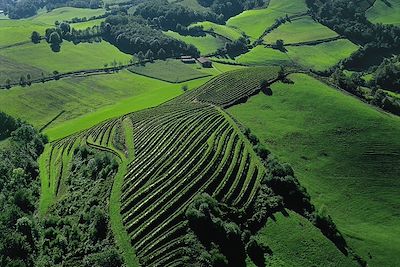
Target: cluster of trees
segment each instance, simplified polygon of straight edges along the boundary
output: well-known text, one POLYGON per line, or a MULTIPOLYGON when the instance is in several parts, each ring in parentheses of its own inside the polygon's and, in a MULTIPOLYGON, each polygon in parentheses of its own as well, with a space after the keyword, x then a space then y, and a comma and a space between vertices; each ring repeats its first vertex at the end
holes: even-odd
POLYGON ((89 0, 91 1, 85 0, 45 0, 45 4, 46 8, 48 11, 53 10, 53 9, 67 6, 71 7, 82 8, 88 8, 95 9, 100 8, 104 5, 102 0, 89 0))
POLYGON ((400 93, 400 56, 395 56, 394 58, 390 59, 386 59, 379 65, 374 74, 374 83, 378 86, 387 90, 396 92, 400 93))
POLYGON ((107 154, 93 150, 84 146, 75 150, 68 177, 63 181, 63 198, 52 206, 41 223, 42 230, 41 253, 37 261, 39 266, 54 266, 61 264, 72 266, 123 266, 123 260, 116 249, 108 216, 108 200, 114 176, 118 168, 117 162, 107 154))
POLYGON ((2 138, 9 137, 7 144, 0 149, 0 255, 0 266, 33 266, 38 254, 39 229, 37 221, 34 215, 35 209, 39 196, 39 186, 37 158, 42 152, 47 141, 45 137, 41 135, 32 127, 23 123, 16 121, 4 114, 0 113, 2 138))
POLYGON ((154 1, 148 1, 138 5, 135 10, 135 15, 140 16, 147 20, 152 25, 164 30, 178 30, 185 26, 187 26, 194 22, 199 21, 207 20, 217 22, 217 21, 222 22, 221 18, 218 18, 214 13, 210 12, 200 12, 176 3, 171 3, 167 0, 158 0, 154 1))
POLYGON ((233 58, 241 54, 248 52, 249 48, 248 46, 249 44, 249 40, 244 37, 240 37, 239 39, 231 42, 226 42, 224 47, 217 50, 217 54, 222 55, 227 55, 233 58))
POLYGON ((107 17, 106 22, 101 25, 103 34, 103 38, 118 47, 122 51, 132 54, 137 54, 139 59, 144 58, 147 56, 159 59, 164 59, 168 57, 176 57, 182 55, 190 55, 196 57, 200 54, 198 50, 195 46, 187 44, 181 41, 169 37, 164 34, 160 30, 154 29, 144 20, 133 16, 114 15, 107 17))
POLYGON ((310 0, 306 0, 314 17, 323 24, 329 27, 354 42, 364 46, 360 49, 344 62, 346 67, 355 69, 360 68, 362 69, 371 64, 379 64, 383 59, 387 55, 400 50, 400 27, 390 25, 374 24, 368 21, 365 14, 365 10, 361 9, 357 1, 335 0, 326 0, 322 1, 310 0))
POLYGON ((19 1, 9 1, 5 7, 4 11, 6 15, 8 15, 9 18, 14 19, 19 19, 33 16, 37 14, 37 10, 42 7, 44 6, 44 0, 21 0, 19 1))
POLYGON ((265 4, 265 0, 228 0, 230 1, 222 0, 198 0, 198 3, 203 6, 210 8, 213 12, 217 14, 220 20, 226 20, 233 16, 237 15, 247 9, 252 9, 257 7, 261 7, 265 4))

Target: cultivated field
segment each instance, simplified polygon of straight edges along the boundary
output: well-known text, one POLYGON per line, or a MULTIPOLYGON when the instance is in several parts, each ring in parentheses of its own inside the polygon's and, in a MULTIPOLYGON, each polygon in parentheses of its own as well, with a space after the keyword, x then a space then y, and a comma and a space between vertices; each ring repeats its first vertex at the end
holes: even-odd
POLYGON ((294 85, 276 84, 272 86, 273 96, 266 96, 261 94, 252 98, 245 104, 234 107, 228 110, 237 119, 252 130, 281 160, 289 162, 293 167, 301 183, 307 188, 316 204, 330 214, 351 247, 373 266, 396 266, 400 260, 396 253, 400 248, 400 243, 392 237, 400 235, 400 227, 397 221, 397 209, 400 184, 398 178, 400 162, 400 140, 397 135, 400 130, 400 119, 377 110, 352 97, 335 90, 306 75, 296 74, 288 77, 294 81, 294 85))

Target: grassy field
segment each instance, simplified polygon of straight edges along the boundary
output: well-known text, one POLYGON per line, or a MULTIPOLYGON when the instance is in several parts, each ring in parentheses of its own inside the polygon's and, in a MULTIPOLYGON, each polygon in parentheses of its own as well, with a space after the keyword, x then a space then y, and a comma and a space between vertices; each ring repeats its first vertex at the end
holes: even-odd
POLYGON ((54 27, 55 21, 69 20, 75 17, 86 17, 88 18, 92 16, 99 15, 105 13, 105 9, 84 9, 68 7, 64 7, 62 8, 56 9, 50 12, 41 13, 34 17, 26 19, 16 20, 0 20, 0 48, 4 46, 11 45, 17 43, 26 41, 30 41, 30 36, 33 31, 38 31, 39 33, 44 34, 45 29, 50 27, 54 27))
MULTIPOLYGON (((41 127, 51 120, 63 110, 66 112, 54 122, 53 126, 75 118, 84 115, 89 118, 79 122, 78 124, 70 123, 71 129, 66 129, 67 134, 86 128, 100 122, 105 119, 140 109, 155 105, 178 95, 182 92, 180 84, 175 85, 131 73, 127 71, 123 71, 117 74, 113 74, 80 78, 72 78, 49 82, 45 84, 35 84, 28 88, 16 87, 10 90, 0 90, 0 110, 27 121, 38 127, 41 127), (90 121, 90 116, 94 116, 94 122, 90 121), (93 113, 98 115, 89 115, 93 113)), ((48 131, 50 136, 62 137, 64 129, 58 133, 56 129, 48 131)), ((195 82, 187 83, 192 89, 195 84, 200 84, 206 80, 201 79, 195 82)))
POLYGON ((307 68, 312 68, 316 70, 323 70, 332 66, 336 64, 341 60, 349 56, 358 49, 358 46, 345 39, 335 41, 321 44, 313 46, 287 46, 286 49, 288 50, 287 54, 290 59, 307 68))
POLYGON ((179 60, 169 59, 165 61, 159 60, 152 63, 148 63, 143 66, 133 66, 128 69, 134 73, 146 76, 165 81, 173 83, 177 83, 200 78, 205 77, 211 75, 201 71, 200 65, 196 64, 191 65, 185 64, 179 60))
POLYGON ((329 266, 334 267, 341 266, 345 267, 356 266, 358 265, 345 256, 327 239, 323 236, 319 229, 313 226, 310 222, 299 215, 291 211, 287 211, 287 214, 277 213, 274 220, 269 220, 263 229, 257 234, 256 238, 260 244, 270 247, 274 255, 266 257, 266 266, 302 266, 306 267, 313 266, 329 266))
POLYGON ((265 47, 260 45, 254 48, 247 53, 240 56, 236 59, 237 63, 252 65, 284 65, 291 64, 290 58, 284 53, 274 49, 265 47))
POLYGON ((278 0, 271 0, 271 1, 267 9, 251 10, 245 11, 238 15, 229 19, 226 24, 231 27, 236 28, 240 31, 245 32, 249 36, 251 40, 256 40, 262 35, 265 30, 274 24, 275 20, 281 17, 285 17, 287 13, 289 15, 296 13, 303 12, 307 10, 304 0, 293 0, 295 1, 287 0, 280 1, 278 0))
POLYGON ((400 0, 387 0, 391 5, 392 6, 388 6, 381 0, 376 0, 373 6, 369 9, 368 9, 366 13, 367 17, 371 22, 376 23, 378 23, 400 25, 400 15, 399 17, 400 9, 400 0))
POLYGON ((236 40, 242 37, 242 33, 238 30, 225 25, 222 25, 207 21, 203 21, 205 22, 199 22, 191 25, 194 26, 203 26, 203 29, 207 31, 212 31, 227 38, 231 40, 236 40))
POLYGON ((398 222, 400 185, 398 178, 400 171, 400 140, 398 136, 400 129, 400 119, 377 110, 352 97, 335 90, 314 79, 302 74, 290 75, 295 85, 277 84, 272 86, 273 96, 259 95, 250 99, 247 103, 233 107, 229 111, 241 122, 248 127, 283 161, 289 162, 293 167, 301 183, 307 188, 318 207, 325 207, 336 223, 350 246, 366 260, 370 266, 398 266, 400 262, 400 226, 398 222))
POLYGON ((46 73, 51 73, 56 70, 59 72, 64 72, 88 69, 103 68, 105 63, 111 64, 114 60, 126 64, 131 58, 131 56, 120 52, 116 47, 104 41, 97 43, 81 43, 77 45, 66 41, 62 43, 60 52, 53 52, 47 43, 43 41, 39 44, 28 43, 24 45, 0 50, 0 57, 5 59, 19 67, 18 75, 25 75, 30 72, 31 68, 39 69, 46 73), (23 66, 29 66, 26 70, 23 66))
POLYGON ((217 37, 214 37, 208 34, 205 36, 195 36, 197 37, 191 36, 184 36, 172 31, 167 31, 169 32, 163 32, 167 35, 171 37, 182 41, 188 44, 191 44, 197 47, 202 55, 213 53, 217 51, 217 49, 224 47, 225 43, 226 42, 222 39, 217 37))
POLYGON ((70 24, 71 26, 77 30, 83 30, 88 28, 92 28, 94 26, 98 26, 106 19, 94 19, 96 20, 92 20, 84 22, 70 24))
POLYGON ((301 42, 305 42, 324 39, 334 37, 339 35, 325 26, 315 21, 311 17, 307 16, 299 19, 294 20, 290 23, 288 22, 280 26, 266 36, 265 35, 264 41, 269 44, 275 43, 277 39, 282 39, 285 44, 297 43, 301 42))

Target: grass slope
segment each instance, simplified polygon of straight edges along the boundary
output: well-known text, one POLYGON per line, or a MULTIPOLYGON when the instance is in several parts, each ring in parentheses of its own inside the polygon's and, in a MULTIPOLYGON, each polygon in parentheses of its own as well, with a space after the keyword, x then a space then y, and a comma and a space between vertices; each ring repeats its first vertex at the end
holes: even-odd
POLYGON ((334 37, 339 35, 325 26, 315 21, 311 17, 307 16, 299 19, 294 20, 290 23, 286 23, 280 26, 276 29, 267 35, 264 39, 265 43, 271 44, 276 42, 276 40, 281 39, 287 44, 312 41, 324 39, 334 37))
POLYGON ((287 54, 292 60, 303 66, 308 68, 312 68, 318 70, 323 70, 328 68, 336 64, 341 60, 350 56, 354 52, 358 49, 358 46, 345 39, 341 39, 336 41, 324 43, 313 46, 289 46, 285 48, 288 50, 287 54))
POLYGON ((368 9, 366 13, 367 17, 371 22, 376 23, 378 23, 400 25, 400 0, 387 0, 387 2, 389 2, 391 6, 388 6, 384 1, 380 0, 376 0, 373 6, 369 9, 368 9))
POLYGON ((177 83, 209 76, 211 74, 203 73, 195 68, 202 68, 197 64, 189 65, 184 63, 179 60, 168 59, 164 61, 158 60, 153 63, 148 63, 143 66, 133 66, 128 69, 134 73, 146 76, 165 81, 173 83, 177 83))
POLYGON ((400 262, 400 224, 398 224, 400 184, 398 177, 400 170, 400 140, 398 136, 400 129, 400 118, 379 111, 351 97, 333 89, 306 75, 297 74, 289 76, 295 83, 294 85, 276 84, 272 86, 273 96, 259 95, 250 99, 247 103, 231 108, 230 112, 240 121, 251 129, 281 160, 289 162, 293 166, 300 181, 307 188, 316 204, 320 207, 325 206, 344 235, 350 246, 373 266, 397 266, 400 262))
POLYGON ((98 26, 106 19, 97 19, 93 20, 90 20, 90 21, 75 23, 69 25, 77 30, 83 30, 88 28, 92 28, 94 26, 98 26))
POLYGON ((200 22, 190 25, 193 26, 203 26, 204 31, 212 31, 227 38, 231 40, 236 40, 243 36, 242 35, 240 31, 234 28, 229 27, 229 26, 217 24, 212 22, 206 21, 202 22, 200 22))
POLYGON ((291 14, 305 12, 307 9, 305 2, 302 0, 271 0, 271 1, 267 9, 249 10, 245 11, 238 15, 229 19, 227 22, 228 26, 232 27, 244 32, 249 36, 251 40, 256 40, 262 35, 265 30, 274 24, 275 20, 281 17, 285 17, 286 14, 291 15, 291 14))
POLYGON ((358 266, 344 255, 315 227, 307 220, 299 215, 291 211, 286 214, 281 213, 275 214, 274 220, 269 220, 263 229, 257 234, 256 238, 260 244, 270 247, 273 252, 273 256, 266 256, 266 266, 302 266, 306 267, 313 266, 329 266, 334 267, 343 266, 341 267, 358 266))
POLYGON ((225 43, 226 42, 222 39, 218 37, 214 37, 208 34, 204 36, 184 36, 179 34, 179 33, 171 31, 163 32, 170 37, 171 37, 182 41, 188 44, 191 44, 197 47, 202 55, 210 54, 215 52, 220 48, 224 47, 225 43))

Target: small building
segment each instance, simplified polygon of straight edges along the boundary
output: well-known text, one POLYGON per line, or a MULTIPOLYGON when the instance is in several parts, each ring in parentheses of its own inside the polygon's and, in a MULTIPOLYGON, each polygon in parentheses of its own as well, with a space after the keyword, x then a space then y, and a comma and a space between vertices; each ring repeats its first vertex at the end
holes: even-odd
POLYGON ((194 64, 196 62, 194 58, 191 56, 181 56, 180 60, 184 63, 187 64, 194 64))
POLYGON ((205 57, 201 57, 196 60, 205 68, 211 68, 212 66, 212 61, 209 59, 205 57))

